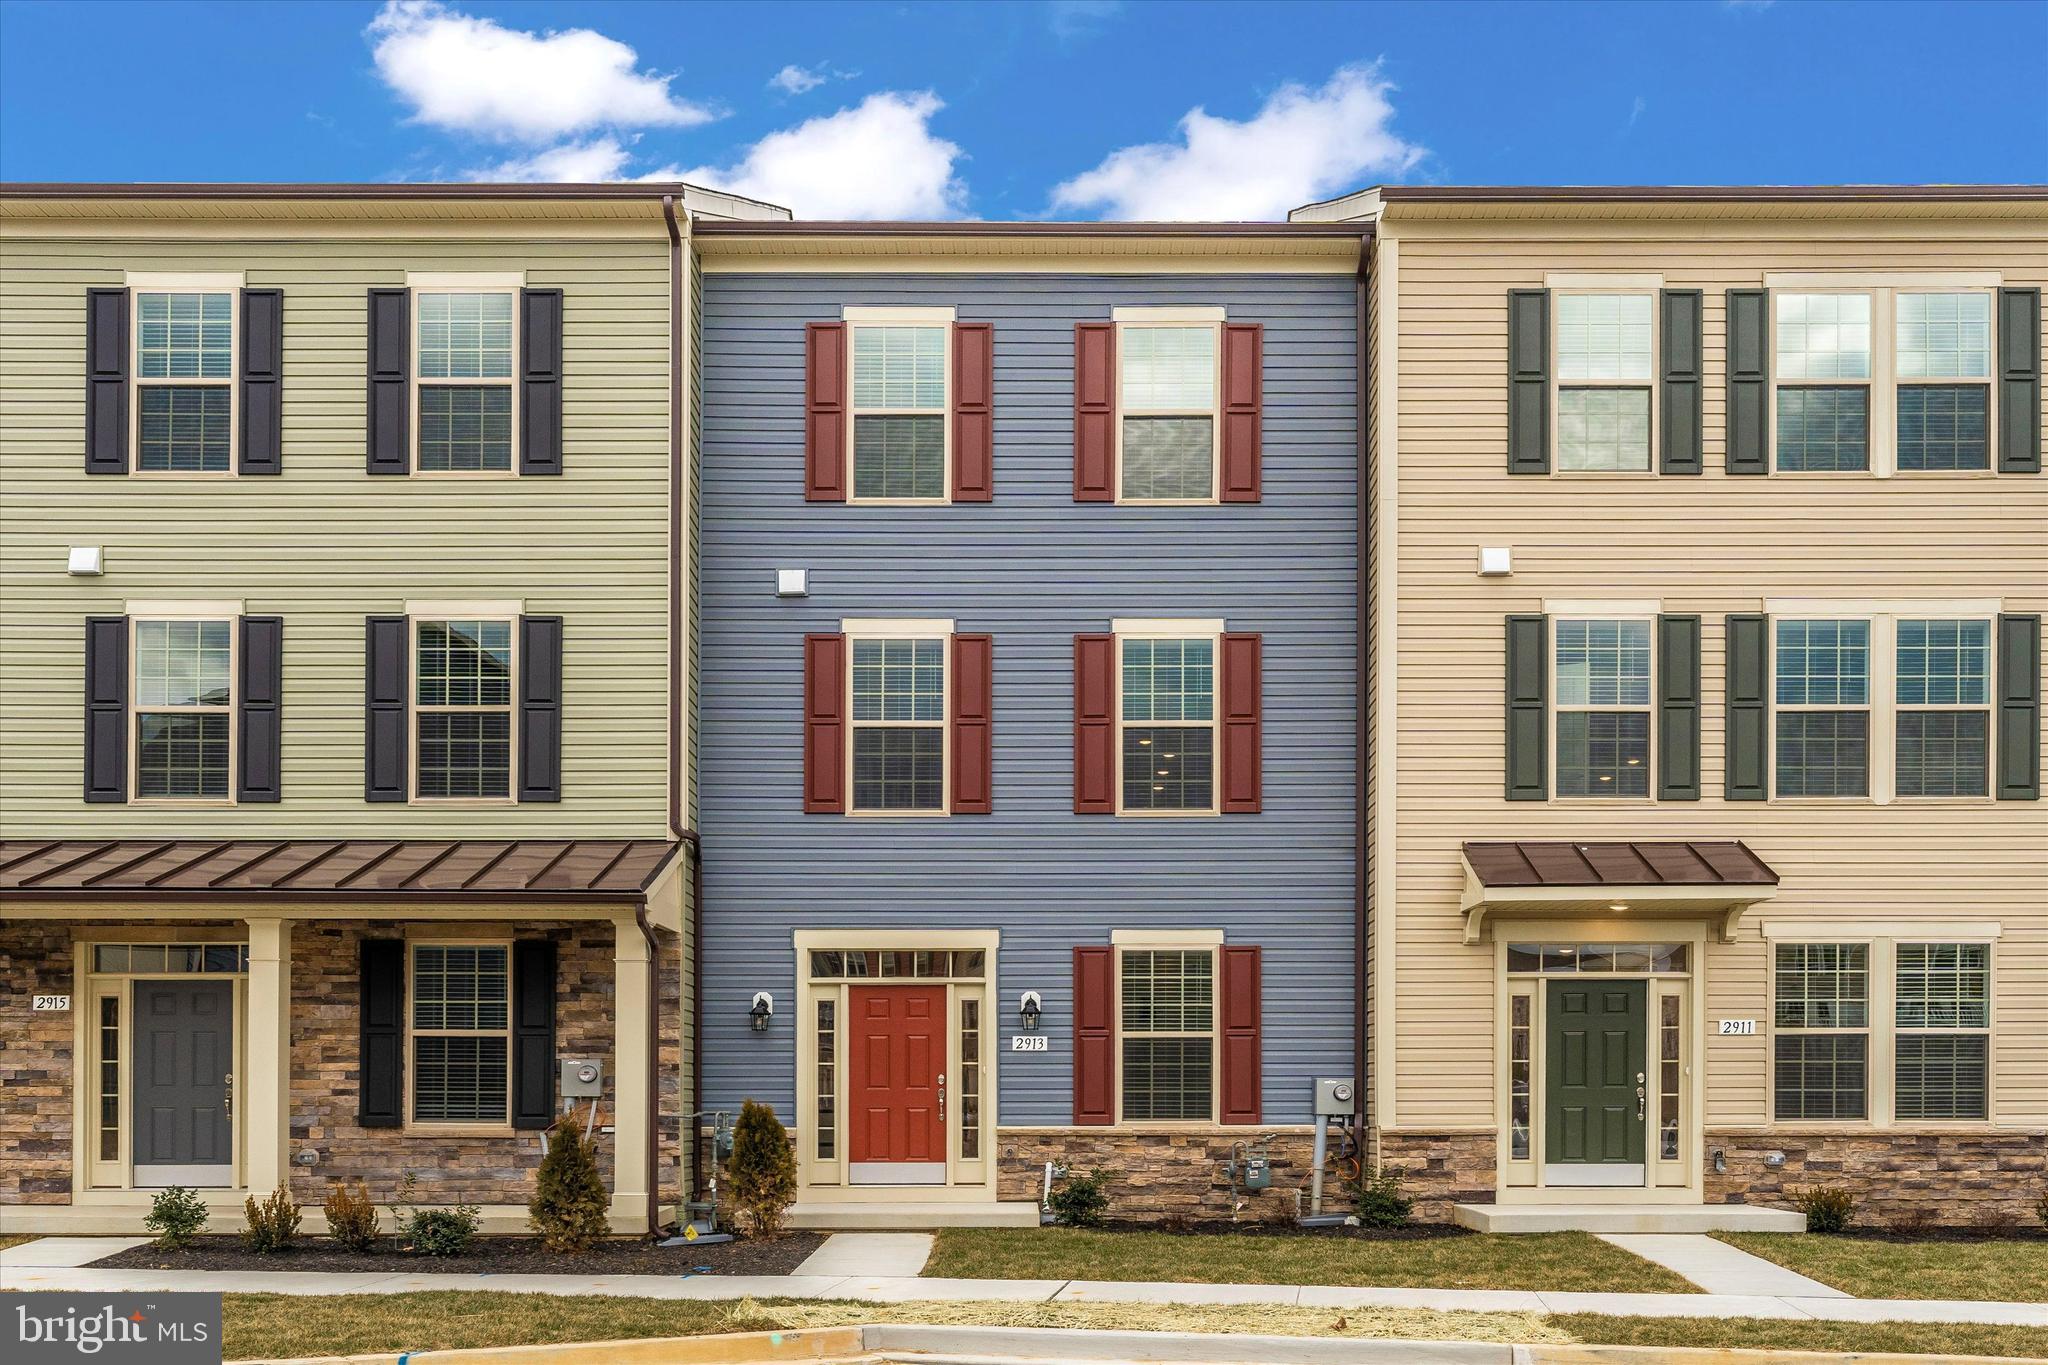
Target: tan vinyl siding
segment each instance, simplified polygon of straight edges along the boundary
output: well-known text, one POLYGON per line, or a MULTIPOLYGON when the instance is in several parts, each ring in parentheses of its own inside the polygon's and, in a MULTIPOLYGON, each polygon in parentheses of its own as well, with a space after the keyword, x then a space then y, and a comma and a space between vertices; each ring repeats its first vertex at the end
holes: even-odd
POLYGON ((73 236, 14 228, 0 243, 0 680, 0 820, 7 834, 662 835, 667 827, 668 245, 656 221, 638 238, 618 233, 576 241, 531 228, 425 229, 388 225, 375 234, 323 236, 292 228, 195 235, 102 224, 73 236), (284 616, 283 802, 224 811, 83 804, 81 797, 82 619, 146 599, 241 599, 246 613, 284 616), (521 599, 526 611, 565 617, 563 799, 559 805, 407 806, 363 802, 364 615, 402 612, 407 600, 521 599), (83 472, 85 288, 122 284, 124 271, 245 271, 247 287, 284 290, 283 476, 218 479, 87 477, 83 472), (529 285, 564 289, 564 476, 527 478, 375 478, 365 474, 365 290, 405 284, 407 271, 523 271, 529 285), (106 577, 70 580, 63 572, 67 546, 104 545, 106 577))
MULTIPOLYGON (((1723 804, 1723 615, 1761 609, 1764 597, 2002 598, 2005 611, 2048 612, 2048 476, 1724 477, 1724 290, 1762 286, 1765 272, 1808 270, 1997 270, 2008 285, 2048 284, 2048 216, 2029 219, 1985 222, 1383 223, 1398 242, 1398 888, 1397 1125, 1404 1129, 1490 1128, 1495 1120, 1492 948, 1461 943, 1459 841, 1478 838, 1743 838, 1784 878, 1779 896, 1747 917, 1737 943, 1709 948, 1706 1017, 1769 1017, 1762 919, 1998 921, 1993 1062, 1994 1117, 2003 1125, 2048 1125, 2048 802, 1723 804), (1511 804, 1503 800, 1503 616, 1542 610, 1544 598, 1661 599, 1665 611, 1703 615, 1702 802, 1511 804), (1667 287, 1705 290, 1705 475, 1697 477, 1608 476, 1510 477, 1506 470, 1506 293, 1569 271, 1662 273, 1667 287), (1482 581, 1473 570, 1478 546, 1513 546, 1514 577, 1482 581)), ((1761 1124, 1769 1119, 1768 1039, 1707 1039, 1706 1126, 1761 1124)))

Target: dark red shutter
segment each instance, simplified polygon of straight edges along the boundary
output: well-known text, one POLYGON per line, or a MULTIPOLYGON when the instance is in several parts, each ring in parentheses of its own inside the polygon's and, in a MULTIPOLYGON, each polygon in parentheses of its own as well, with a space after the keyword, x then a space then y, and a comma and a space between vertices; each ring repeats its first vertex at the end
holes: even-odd
POLYGON ((955 324, 952 329, 953 364, 952 423, 952 500, 956 502, 985 502, 992 501, 993 461, 993 327, 986 323, 955 324))
POLYGON ((1221 687, 1222 737, 1220 810, 1225 813, 1258 813, 1262 808, 1262 639, 1258 633, 1240 633, 1221 636, 1221 687))
POLYGON ((1227 503, 1259 502, 1261 497, 1261 458, 1263 325, 1259 324, 1225 324, 1222 329, 1222 420, 1220 501, 1227 503))
POLYGON ((1222 1123, 1255 1125, 1262 1122, 1261 1023, 1261 949, 1257 946, 1225 945, 1219 951, 1222 1057, 1219 1117, 1222 1123))
POLYGON ((1114 323, 1082 323, 1075 326, 1074 501, 1114 502, 1115 492, 1115 331, 1114 323))
POLYGON ((805 425, 805 497, 807 501, 845 501, 847 497, 847 329, 843 323, 810 323, 806 328, 805 425))
POLYGON ((1074 812, 1078 814, 1115 814, 1115 638, 1108 634, 1077 634, 1074 640, 1074 812))
POLYGON ((952 812, 984 815, 992 810, 992 636, 987 634, 956 634, 951 638, 952 664, 951 711, 952 812))
POLYGON ((1073 951, 1074 1018, 1073 1083, 1073 1124, 1078 1125, 1110 1125, 1116 1121, 1115 1093, 1116 1077, 1114 1030, 1116 1010, 1115 949, 1104 946, 1076 947, 1073 951))
POLYGON ((845 713, 847 651, 846 636, 839 634, 807 634, 804 643, 805 740, 804 745, 804 812, 809 813, 843 813, 845 809, 846 718, 845 713))

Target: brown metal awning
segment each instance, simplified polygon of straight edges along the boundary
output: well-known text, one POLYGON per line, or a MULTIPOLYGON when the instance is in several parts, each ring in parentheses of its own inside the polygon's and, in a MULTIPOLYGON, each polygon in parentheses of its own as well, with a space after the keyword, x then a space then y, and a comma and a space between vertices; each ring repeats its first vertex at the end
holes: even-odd
POLYGON ((1626 914, 1639 918, 1716 918, 1723 940, 1731 936, 1743 910, 1774 895, 1779 876, 1740 840, 1602 841, 1467 841, 1462 847, 1466 886, 1462 900, 1467 943, 1481 942, 1491 921, 1506 915, 1626 914))
POLYGON ((409 903, 511 902, 536 904, 643 903, 671 865, 680 844, 660 839, 381 840, 78 840, 0 839, 0 900, 256 900, 409 903))

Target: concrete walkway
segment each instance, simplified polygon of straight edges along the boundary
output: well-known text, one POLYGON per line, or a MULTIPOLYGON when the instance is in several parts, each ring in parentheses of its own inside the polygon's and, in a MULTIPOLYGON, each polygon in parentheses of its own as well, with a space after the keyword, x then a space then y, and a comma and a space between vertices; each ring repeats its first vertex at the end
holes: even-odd
POLYGON ((920 1275, 931 1253, 935 1237, 928 1233, 836 1233, 827 1237, 823 1245, 792 1271, 794 1275, 843 1277, 856 1276, 915 1277, 920 1275))
POLYGON ((1697 1234, 1602 1234, 1600 1239, 1674 1272, 1710 1294, 1753 1295, 1806 1298, 1851 1298, 1847 1293, 1714 1238, 1697 1234))

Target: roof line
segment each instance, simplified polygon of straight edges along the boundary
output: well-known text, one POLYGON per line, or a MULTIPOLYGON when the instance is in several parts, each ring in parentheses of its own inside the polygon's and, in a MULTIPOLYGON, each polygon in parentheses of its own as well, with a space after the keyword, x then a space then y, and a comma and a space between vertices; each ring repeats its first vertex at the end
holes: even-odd
POLYGON ((1359 222, 1216 222, 980 221, 709 220, 693 222, 693 235, 707 237, 779 236, 786 237, 887 237, 1030 238, 1099 237, 1175 239, 1184 238, 1288 237, 1358 239, 1371 236, 1371 225, 1359 222))
POLYGON ((496 201, 550 200, 646 200, 657 205, 663 196, 693 190, 778 210, 784 206, 723 190, 682 181, 630 182, 560 183, 460 183, 230 182, 0 182, 0 199, 289 200, 473 200, 496 201))
POLYGON ((1642 185, 1592 186, 1504 185, 1500 186, 1388 185, 1372 187, 1302 207, 1313 208, 1376 191, 1384 202, 1646 202, 1669 201, 1799 202, 2048 200, 2048 184, 2002 184, 1707 186, 1642 185))

